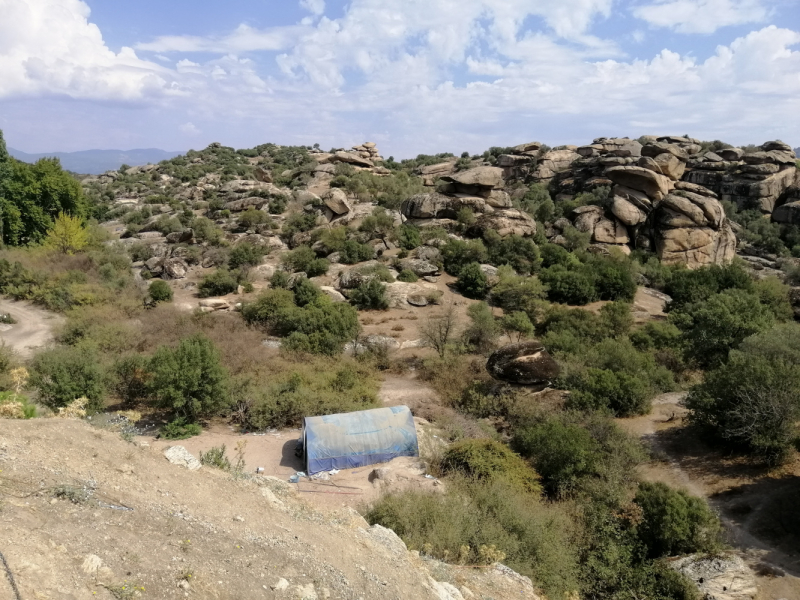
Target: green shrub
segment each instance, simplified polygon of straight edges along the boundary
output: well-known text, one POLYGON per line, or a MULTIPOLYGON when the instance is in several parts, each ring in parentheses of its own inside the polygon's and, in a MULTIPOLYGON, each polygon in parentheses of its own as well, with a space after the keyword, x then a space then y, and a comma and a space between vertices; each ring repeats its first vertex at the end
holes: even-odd
POLYGON ((508 265, 513 268, 516 273, 523 275, 531 274, 538 271, 542 262, 538 246, 530 239, 515 235, 511 235, 501 238, 494 230, 490 230, 483 236, 488 248, 488 260, 490 264, 497 266, 508 265))
POLYGON ((280 270, 276 270, 270 279, 270 286, 274 289, 288 289, 290 282, 290 275, 286 271, 280 270))
POLYGON ((80 347, 57 347, 39 352, 34 358, 31 365, 31 385, 38 390, 40 402, 55 410, 68 404, 81 397, 86 397, 89 401, 87 408, 91 411, 98 411, 102 409, 106 386, 106 375, 95 352, 88 348, 80 347))
POLYGON ((598 297, 602 300, 623 301, 632 302, 636 293, 637 286, 630 263, 627 259, 618 259, 603 257, 598 257, 586 264, 596 277, 595 286, 598 297))
POLYGON ((624 417, 648 413, 651 406, 650 388, 646 382, 625 373, 615 372, 607 369, 589 368, 571 382, 572 393, 568 402, 568 406, 578 408, 582 410, 597 410, 608 408, 617 416, 624 417))
POLYGON ((203 335, 197 334, 182 340, 176 348, 161 346, 151 358, 149 368, 151 375, 148 384, 151 396, 156 406, 168 410, 177 417, 185 418, 188 423, 195 423, 200 419, 214 414, 224 406, 228 399, 228 375, 226 369, 222 366, 220 354, 212 341, 203 335))
POLYGON ((248 242, 242 242, 234 247, 230 252, 228 258, 228 265, 230 269, 237 269, 241 267, 250 267, 257 266, 261 261, 264 254, 264 249, 248 242))
POLYGON ((514 336, 516 336, 516 342, 520 342, 523 337, 528 337, 532 335, 534 331, 534 327, 526 313, 521 311, 506 314, 502 317, 500 326, 504 333, 508 336, 510 340, 514 341, 514 336))
POLYGON ((2 391, 0 394, 0 406, 14 404, 18 405, 16 410, 12 409, 3 413, 3 418, 12 418, 29 419, 36 418, 37 414, 36 406, 32 404, 27 396, 23 394, 18 394, 13 391, 2 391))
POLYGON ((238 220, 239 226, 245 229, 252 229, 259 225, 267 223, 269 218, 265 212, 251 207, 239 215, 238 220))
POLYGON ((490 307, 484 302, 468 305, 467 312, 470 322, 463 335, 465 343, 473 348, 480 353, 487 353, 494 349, 499 332, 498 325, 493 315, 490 307))
POLYGON ((704 382, 693 388, 685 402, 691 411, 690 419, 715 439, 740 451, 748 452, 774 463, 783 461, 789 456, 793 446, 800 437, 800 335, 800 325, 791 322, 745 339, 738 350, 732 350, 728 361, 707 374, 704 382))
POLYGON ((691 496, 682 490, 674 490, 660 482, 643 482, 640 486, 633 501, 642 508, 642 517, 637 527, 637 535, 644 545, 650 558, 654 558, 701 552, 712 552, 719 547, 720 522, 703 499, 691 496))
POLYGON ((458 442, 450 446, 444 454, 440 466, 444 473, 459 473, 471 479, 486 480, 492 481, 497 480, 504 481, 517 490, 528 493, 537 494, 541 491, 538 474, 521 457, 510 450, 505 444, 489 439, 471 439, 458 442))
POLYGON ((383 496, 364 514, 369 523, 382 525, 395 531, 409 547, 439 559, 460 564, 488 564, 499 561, 534 580, 550 598, 564 599, 580 587, 579 559, 577 550, 570 541, 574 526, 568 514, 558 506, 539 503, 532 494, 521 492, 503 481, 464 481, 450 477, 443 493, 408 491, 383 496))
POLYGON ((498 282, 491 290, 490 297, 492 304, 503 308, 504 312, 525 312, 531 321, 535 322, 539 320, 545 304, 543 301, 546 296, 546 289, 537 277, 520 277, 510 272, 507 267, 501 267, 498 271, 498 282))
POLYGON ((173 292, 168 283, 162 280, 155 280, 150 285, 148 289, 148 293, 153 302, 157 303, 160 302, 170 302, 173 298, 173 292))
POLYGON ((472 263, 485 263, 488 259, 487 251, 482 241, 478 240, 473 240, 465 241, 453 239, 448 239, 445 245, 441 247, 442 258, 445 270, 451 275, 458 277, 464 267, 472 263))
POLYGON ((113 377, 113 389, 119 397, 125 403, 131 404, 146 398, 148 394, 147 384, 149 377, 147 357, 136 354, 119 357, 114 363, 111 370, 113 377))
POLYGON ((474 299, 481 299, 485 298, 489 290, 488 280, 477 261, 466 265, 460 269, 456 285, 457 289, 466 297, 474 299))
POLYGON ((323 258, 317 258, 313 250, 307 246, 299 246, 284 256, 283 263, 286 268, 293 272, 305 272, 309 277, 313 277, 325 274, 328 269, 330 264, 328 260, 323 258))
POLYGON ((239 283, 233 273, 226 269, 221 268, 205 276, 198 286, 198 295, 202 298, 214 296, 221 296, 234 293, 238 290, 239 283))
POLYGON ((375 257, 375 250, 370 246, 366 244, 361 244, 355 240, 351 239, 346 241, 343 245, 340 251, 340 257, 339 261, 344 264, 353 264, 370 260, 375 257))
POLYGON ((687 357, 706 367, 718 365, 726 360, 730 349, 736 348, 743 339, 771 327, 774 322, 774 316, 771 310, 760 302, 759 298, 755 293, 739 288, 729 288, 705 300, 682 305, 670 313, 670 319, 684 334, 687 357))
POLYGON ((210 244, 215 245, 219 244, 223 237, 223 233, 221 229, 215 225, 213 221, 205 217, 196 217, 192 223, 192 228, 196 239, 201 242, 207 242, 210 244))
POLYGON ((386 310, 389 306, 389 301, 384 284, 376 279, 371 279, 360 284, 357 288, 353 290, 350 297, 350 301, 353 305, 362 310, 386 310))
POLYGON ((291 289, 294 294, 294 303, 299 307, 303 307, 312 303, 322 294, 322 292, 319 287, 309 280, 305 278, 297 278, 293 285, 292 284, 291 289))
POLYGON ((186 439, 198 435, 202 434, 202 428, 199 424, 193 423, 186 423, 186 418, 180 417, 164 425, 160 429, 160 436, 167 439, 176 440, 186 439))
POLYGON ((753 290, 753 282, 746 270, 737 261, 725 266, 713 265, 694 270, 682 269, 677 270, 670 276, 664 291, 673 298, 667 306, 668 311, 680 310, 686 305, 705 301, 715 294, 730 289, 753 290))
POLYGON ((412 283, 418 281, 419 277, 412 271, 408 269, 404 269, 397 275, 397 281, 412 283))
POLYGON ((412 250, 418 247, 422 244, 422 241, 419 229, 413 225, 403 224, 398 229, 396 234, 398 243, 400 247, 406 250, 412 250))
POLYGON ((599 296, 595 286, 595 280, 591 275, 581 270, 567 270, 558 264, 541 271, 540 276, 541 280, 548 287, 547 298, 553 302, 576 305, 584 305, 598 300, 599 296))
POLYGON ((230 461, 226 454, 226 447, 223 443, 220 447, 213 447, 207 451, 199 453, 199 461, 204 465, 214 467, 224 471, 230 471, 232 466, 230 461))
POLYGON ((379 403, 377 395, 378 381, 372 369, 362 363, 339 357, 334 363, 327 359, 314 358, 292 366, 291 370, 269 375, 268 379, 262 382, 253 382, 245 391, 242 401, 245 419, 242 425, 249 429, 258 430, 269 428, 299 427, 303 417, 310 415, 322 415, 358 411, 377 407, 379 403))
POLYGON ((626 302, 616 301, 605 305, 601 308, 600 313, 602 319, 607 325, 610 335, 614 336, 627 335, 633 324, 632 306, 626 302))

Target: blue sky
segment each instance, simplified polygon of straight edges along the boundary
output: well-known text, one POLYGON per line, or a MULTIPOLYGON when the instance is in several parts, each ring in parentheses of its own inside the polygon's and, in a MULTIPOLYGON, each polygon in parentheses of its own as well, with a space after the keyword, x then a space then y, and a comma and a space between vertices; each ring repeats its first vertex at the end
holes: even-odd
POLYGON ((602 135, 683 134, 744 144, 779 138, 800 147, 800 0, 431 0, 168 0, 0 0, 0 125, 10 146, 30 152, 112 148, 157 147, 169 150, 201 148, 214 141, 241 148, 267 142, 345 146, 373 140, 385 156, 406 157, 419 153, 472 151, 536 140, 550 144, 587 143, 602 135))

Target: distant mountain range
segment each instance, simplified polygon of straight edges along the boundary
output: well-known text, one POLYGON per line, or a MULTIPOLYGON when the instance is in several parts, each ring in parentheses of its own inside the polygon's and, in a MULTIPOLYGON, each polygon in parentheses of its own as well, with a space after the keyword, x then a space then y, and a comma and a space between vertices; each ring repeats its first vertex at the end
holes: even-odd
POLYGON ((800 156, 800 147, 796 148, 794 148, 794 151, 796 155, 800 156))
POLYGON ((117 170, 124 164, 131 166, 138 166, 152 163, 153 164, 184 154, 184 152, 169 152, 158 149, 106 150, 91 150, 72 152, 58 152, 35 154, 31 154, 8 148, 9 154, 20 161, 33 163, 41 158, 50 157, 55 157, 59 158, 64 169, 81 174, 99 174, 111 170, 117 170))

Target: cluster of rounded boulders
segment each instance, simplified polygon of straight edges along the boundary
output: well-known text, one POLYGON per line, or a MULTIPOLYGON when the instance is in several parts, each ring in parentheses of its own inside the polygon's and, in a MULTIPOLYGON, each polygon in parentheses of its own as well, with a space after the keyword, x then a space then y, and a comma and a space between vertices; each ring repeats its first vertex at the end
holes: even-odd
POLYGON ((560 368, 558 364, 549 354, 541 343, 537 341, 527 341, 502 347, 490 355, 486 367, 491 376, 497 379, 515 384, 544 386, 556 379, 560 373, 560 368))

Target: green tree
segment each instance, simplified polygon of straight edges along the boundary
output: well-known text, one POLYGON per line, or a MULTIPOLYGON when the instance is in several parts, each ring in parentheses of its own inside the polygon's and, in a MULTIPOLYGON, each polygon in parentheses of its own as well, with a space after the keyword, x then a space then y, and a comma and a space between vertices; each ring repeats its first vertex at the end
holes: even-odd
POLYGON ((640 486, 633 501, 642 508, 642 518, 637 527, 637 535, 647 549, 648 557, 654 558, 699 552, 711 552, 719 546, 720 522, 703 499, 692 496, 682 490, 674 490, 660 482, 643 482, 640 486))
POLYGON ((387 296, 385 285, 376 279, 372 278, 361 284, 353 290, 350 299, 351 303, 358 308, 362 310, 386 310, 389 306, 389 300, 387 296))
POLYGON ((489 290, 488 281, 486 276, 477 262, 473 262, 466 265, 460 270, 456 284, 457 289, 468 298, 479 299, 485 298, 489 290))
POLYGON ((162 280, 158 279, 151 283, 148 289, 148 293, 153 302, 170 302, 173 298, 173 292, 168 283, 162 280))
POLYGON ((88 243, 88 234, 80 219, 61 212, 55 222, 53 226, 47 233, 45 241, 45 245, 56 250, 61 253, 70 255, 85 248, 88 243))
POLYGON ((201 418, 210 416, 224 406, 227 400, 228 386, 228 374, 221 362, 220 354, 211 340, 200 334, 181 340, 177 348, 162 346, 155 353, 150 361, 149 368, 151 375, 149 385, 150 394, 157 406, 168 410, 179 418, 183 418, 192 423, 196 422, 201 418))
POLYGON ((499 332, 497 323, 490 307, 484 302, 480 302, 470 305, 467 309, 467 314, 470 320, 470 323, 464 332, 464 341, 480 353, 487 353, 494 349, 499 332))
POLYGON ((82 396, 89 399, 88 409, 97 410, 102 409, 106 386, 106 377, 96 353, 88 348, 61 347, 43 351, 36 355, 32 363, 31 376, 31 384, 38 389, 41 402, 52 409, 63 407, 82 396))
POLYGON ((534 327, 528 316, 525 312, 520 311, 504 315, 501 321, 501 327, 503 331, 509 338, 509 340, 514 341, 512 336, 516 336, 517 343, 524 337, 528 337, 532 335, 534 331, 534 327))

